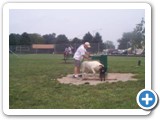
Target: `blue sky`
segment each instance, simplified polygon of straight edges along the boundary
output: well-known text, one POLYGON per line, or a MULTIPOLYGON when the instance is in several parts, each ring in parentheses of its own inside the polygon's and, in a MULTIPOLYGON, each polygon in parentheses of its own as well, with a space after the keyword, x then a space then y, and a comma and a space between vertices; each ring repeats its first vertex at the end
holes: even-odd
POLYGON ((113 42, 117 47, 117 40, 122 37, 123 32, 128 32, 133 31, 134 27, 135 29, 136 24, 140 23, 141 19, 146 17, 145 16, 145 10, 143 9, 89 9, 44 9, 11 9, 9 13, 9 32, 11 33, 15 33, 22 34, 23 32, 32 33, 37 33, 42 35, 46 34, 55 33, 57 34, 55 35, 64 34, 69 38, 67 39, 72 39, 75 37, 81 38, 88 32, 90 32, 93 36, 97 32, 99 32, 104 42, 108 40, 113 41, 113 42))

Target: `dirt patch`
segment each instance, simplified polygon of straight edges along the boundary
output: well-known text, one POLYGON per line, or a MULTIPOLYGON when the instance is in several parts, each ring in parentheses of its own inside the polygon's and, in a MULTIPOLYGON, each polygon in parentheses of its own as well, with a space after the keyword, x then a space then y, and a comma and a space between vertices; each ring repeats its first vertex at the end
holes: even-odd
POLYGON ((67 75, 66 77, 60 78, 57 80, 61 83, 66 84, 72 84, 76 85, 85 84, 96 85, 102 83, 109 82, 109 83, 121 81, 125 82, 126 81, 130 81, 128 80, 133 81, 134 81, 138 80, 132 77, 135 76, 134 74, 130 73, 108 73, 106 77, 106 80, 104 81, 100 81, 99 77, 98 76, 98 75, 95 76, 91 74, 86 74, 88 75, 84 77, 86 78, 81 79, 83 78, 73 78, 73 75, 71 74, 67 75))

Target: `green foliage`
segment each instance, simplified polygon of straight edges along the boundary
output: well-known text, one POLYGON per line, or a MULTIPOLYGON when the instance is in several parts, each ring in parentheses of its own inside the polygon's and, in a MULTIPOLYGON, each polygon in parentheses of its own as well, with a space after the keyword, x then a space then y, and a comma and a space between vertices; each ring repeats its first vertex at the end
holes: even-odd
POLYGON ((22 36, 20 40, 20 45, 31 45, 31 43, 32 45, 31 40, 28 33, 24 32, 21 36, 22 36))
POLYGON ((9 37, 9 45, 20 45, 20 43, 21 35, 17 34, 10 34, 9 37))
POLYGON ((131 42, 133 48, 144 48, 145 44, 145 22, 143 18, 142 17, 141 23, 136 25, 136 27, 133 32, 133 38, 131 42))
POLYGON ((103 43, 102 38, 98 32, 97 32, 92 41, 92 43, 102 43, 102 41, 103 43))
POLYGON ((46 44, 55 44, 56 42, 56 34, 54 33, 50 34, 43 35, 45 45, 46 44))
POLYGON ((120 49, 128 49, 130 47, 128 46, 130 41, 131 41, 133 36, 133 32, 126 32, 128 33, 123 33, 123 37, 117 41, 120 43, 118 47, 120 49))
POLYGON ((127 48, 132 47, 134 49, 144 48, 145 44, 145 22, 143 18, 142 17, 141 23, 137 24, 136 26, 132 32, 127 32, 123 34, 122 38, 118 40, 119 44, 118 48, 121 49, 129 49, 127 48))
POLYGON ((106 41, 105 44, 105 49, 115 49, 115 47, 112 41, 106 41))
POLYGON ((89 32, 85 34, 83 38, 82 43, 89 42, 91 43, 93 39, 93 36, 89 33, 91 32, 89 32))
POLYGON ((29 34, 29 38, 30 38, 32 44, 43 44, 44 43, 44 39, 40 34, 34 33, 33 34, 29 34))
POLYGON ((74 65, 72 64, 65 64, 63 60, 62 61, 63 55, 40 54, 22 55, 15 56, 11 54, 9 60, 9 108, 12 109, 137 109, 139 108, 136 102, 136 96, 139 91, 144 88, 145 82, 145 67, 144 58, 140 58, 142 60, 142 66, 137 67, 137 61, 139 58, 135 57, 114 57, 108 56, 108 62, 109 72, 127 72, 135 73, 138 81, 134 81, 111 83, 106 83, 100 84, 96 86, 91 86, 86 84, 77 86, 70 84, 60 84, 56 79, 73 73, 73 69, 74 65))
POLYGON ((81 44, 82 42, 82 40, 76 37, 71 41, 72 44, 76 43, 77 44, 81 44))
POLYGON ((56 39, 56 44, 60 44, 69 43, 69 42, 68 38, 64 35, 58 35, 56 39))
MULTIPOLYGON (((92 54, 93 53, 102 52, 105 48, 105 44, 103 42, 101 35, 97 32, 95 36, 93 37, 89 32, 85 34, 82 40, 76 37, 70 41, 69 40, 63 33, 63 35, 61 34, 57 36, 56 35, 55 33, 43 35, 42 37, 40 34, 35 33, 29 34, 25 32, 21 35, 15 34, 10 34, 9 39, 10 43, 9 43, 11 52, 12 51, 15 52, 16 50, 17 45, 25 45, 31 48, 31 45, 34 44, 56 44, 55 47, 55 52, 58 53, 63 53, 66 47, 69 47, 67 46, 71 45, 73 46, 75 50, 82 44, 85 42, 90 42, 92 46, 90 50, 92 54)), ((32 51, 31 49, 30 54, 32 51)))

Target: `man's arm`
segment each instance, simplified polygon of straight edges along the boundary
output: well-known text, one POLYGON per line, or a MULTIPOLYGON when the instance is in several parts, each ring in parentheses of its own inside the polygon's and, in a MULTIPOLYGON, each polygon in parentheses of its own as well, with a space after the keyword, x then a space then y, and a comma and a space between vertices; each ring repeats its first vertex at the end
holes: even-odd
POLYGON ((83 59, 84 58, 88 60, 91 60, 91 58, 87 55, 83 55, 83 59))
POLYGON ((86 51, 85 54, 89 56, 90 56, 90 53, 86 51))

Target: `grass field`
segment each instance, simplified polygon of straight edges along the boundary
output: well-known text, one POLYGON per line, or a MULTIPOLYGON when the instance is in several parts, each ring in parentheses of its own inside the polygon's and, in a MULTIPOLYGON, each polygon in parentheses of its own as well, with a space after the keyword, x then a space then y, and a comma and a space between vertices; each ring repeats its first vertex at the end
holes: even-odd
POLYGON ((18 57, 10 54, 9 59, 9 108, 12 109, 135 109, 139 108, 136 102, 136 96, 139 91, 145 87, 145 57, 140 58, 142 60, 142 66, 137 67, 137 61, 139 58, 135 57, 114 57, 108 56, 108 72, 134 73, 139 81, 134 81, 111 83, 106 83, 100 84, 96 86, 87 85, 87 84, 77 86, 69 84, 60 84, 56 79, 60 77, 64 76, 70 73, 73 73, 73 64, 65 64, 63 60, 62 61, 63 55, 41 54, 19 55, 18 57))

